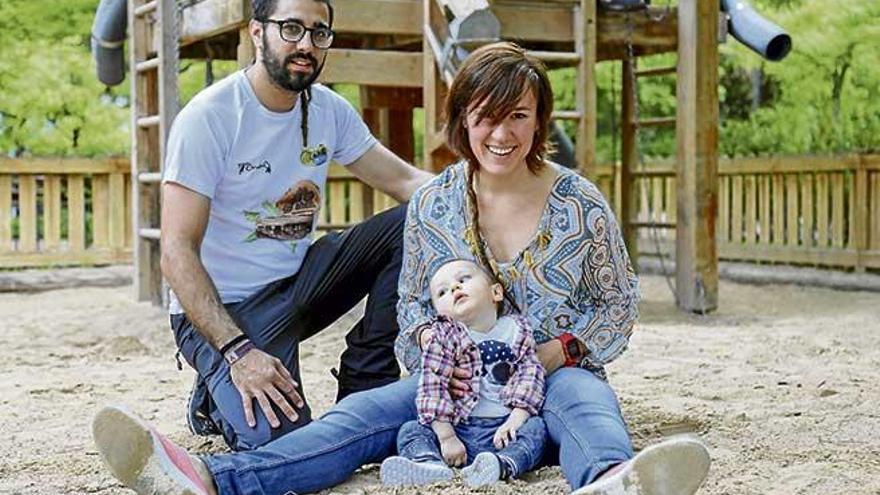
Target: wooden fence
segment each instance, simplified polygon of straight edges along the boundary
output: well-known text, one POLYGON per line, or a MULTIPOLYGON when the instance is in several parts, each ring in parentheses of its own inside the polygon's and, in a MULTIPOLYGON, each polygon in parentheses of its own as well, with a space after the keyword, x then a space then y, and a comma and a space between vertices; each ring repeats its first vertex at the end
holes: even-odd
MULTIPOLYGON (((720 259, 755 261, 853 268, 859 270, 880 268, 880 155, 846 155, 827 157, 799 156, 726 159, 720 160, 717 236, 720 259)), ((655 223, 668 228, 640 233, 640 251, 650 255, 659 246, 662 253, 670 254, 674 249, 676 209, 674 163, 647 164, 637 175, 638 215, 636 221, 640 223, 655 223)), ((609 169, 598 177, 607 194, 612 181, 609 169)))
MULTIPOLYGON (((719 166, 718 242, 721 259, 775 262, 861 269, 880 269, 880 155, 851 155, 830 157, 785 157, 721 160, 719 166)), ((122 263, 131 261, 131 236, 129 164, 125 158, 97 160, 65 159, 0 160, 0 268, 36 266, 122 263)), ((649 163, 637 173, 637 191, 640 206, 636 222, 665 225, 659 230, 644 229, 640 236, 640 251, 648 256, 658 247, 666 255, 674 250, 676 208, 674 163, 670 162, 649 163)), ((330 166, 325 202, 319 221, 319 230, 343 228, 395 204, 391 198, 360 183, 344 167, 330 166)), ((606 165, 597 169, 597 183, 619 211, 620 191, 619 169, 606 165)))
POLYGON ((125 159, 31 159, 23 160, 0 158, 0 268, 63 265, 90 265, 128 262, 131 258, 131 245, 129 161, 125 159))
MULTIPOLYGON (((132 261, 131 189, 129 160, 125 158, 93 159, 16 159, 0 158, 0 268, 89 265, 128 263, 132 261)), ((342 228, 396 204, 393 199, 360 183, 346 170, 338 166, 332 166, 329 174, 326 199, 319 221, 319 230, 342 228)))

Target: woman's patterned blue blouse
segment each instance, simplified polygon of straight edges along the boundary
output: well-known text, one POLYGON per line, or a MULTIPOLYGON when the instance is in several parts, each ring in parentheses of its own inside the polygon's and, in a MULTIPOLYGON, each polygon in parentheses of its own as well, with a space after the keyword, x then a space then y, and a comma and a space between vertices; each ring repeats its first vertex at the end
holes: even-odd
MULTIPOLYGON (((541 216, 537 230, 528 246, 506 263, 496 262, 488 245, 484 244, 488 259, 519 308, 532 326, 536 343, 541 344, 565 332, 574 334, 590 351, 581 365, 601 374, 603 365, 617 357, 626 347, 638 314, 638 280, 633 270, 615 217, 601 193, 590 181, 569 170, 559 167, 558 174, 541 216)), ((436 315, 430 301, 428 282, 435 269, 446 262, 455 259, 478 259, 467 197, 466 167, 463 161, 453 165, 416 191, 409 204, 404 235, 403 263, 399 284, 398 321, 401 330, 394 347, 397 356, 411 373, 418 368, 420 352, 416 340, 416 329, 430 322, 436 315)))

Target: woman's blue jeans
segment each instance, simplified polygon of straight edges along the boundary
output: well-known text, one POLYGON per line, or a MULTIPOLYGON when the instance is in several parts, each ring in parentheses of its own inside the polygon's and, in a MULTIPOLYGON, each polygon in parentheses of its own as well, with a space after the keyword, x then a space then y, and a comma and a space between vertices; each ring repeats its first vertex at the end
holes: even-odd
MULTIPOLYGON (((318 491, 342 483, 363 464, 379 462, 396 452, 397 433, 402 424, 416 419, 415 399, 418 377, 411 377, 386 386, 350 395, 322 417, 253 451, 211 456, 204 459, 215 480, 219 493, 235 495, 305 493, 318 491)), ((567 368, 557 371, 548 377, 546 398, 542 415, 547 427, 549 441, 546 448, 551 458, 557 454, 563 473, 573 489, 587 484, 611 466, 632 457, 632 449, 628 432, 615 395, 608 384, 586 370, 567 368)))

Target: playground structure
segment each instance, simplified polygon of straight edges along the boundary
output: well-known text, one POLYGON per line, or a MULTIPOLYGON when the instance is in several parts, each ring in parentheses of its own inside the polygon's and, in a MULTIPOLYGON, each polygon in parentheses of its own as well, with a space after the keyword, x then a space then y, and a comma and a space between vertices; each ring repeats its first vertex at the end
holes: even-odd
MULTIPOLYGON (((436 47, 450 36, 448 13, 459 18, 487 6, 499 21, 501 38, 518 42, 552 68, 570 66, 577 70, 576 108, 557 110, 555 118, 576 120, 575 157, 581 173, 595 177, 596 109, 595 64, 607 60, 624 60, 624 86, 635 84, 635 78, 676 74, 678 109, 674 117, 635 120, 636 101, 624 90, 622 135, 621 224, 635 257, 636 228, 669 226, 633 222, 637 201, 634 184, 638 157, 635 136, 639 126, 677 126, 676 301, 683 310, 705 312, 717 307, 718 264, 715 230, 718 200, 717 188, 718 136, 717 51, 720 6, 716 2, 682 0, 676 8, 651 7, 648 11, 630 14, 598 11, 594 0, 563 0, 543 1, 497 0, 490 3, 471 0, 336 0, 334 29, 339 33, 322 76, 322 82, 360 84, 364 118, 382 141, 406 160, 414 159, 412 112, 419 105, 425 109, 424 167, 436 170, 453 158, 442 144, 440 111, 447 82, 436 65, 436 47), (662 70, 636 71, 636 56, 669 52, 678 52, 678 65, 662 70)), ((250 17, 249 2, 241 0, 208 0, 180 5, 174 0, 129 0, 128 11, 132 76, 132 160, 135 277, 139 298, 161 302, 163 292, 159 267, 159 188, 164 140, 177 109, 176 74, 179 58, 237 59, 242 66, 253 61, 253 48, 245 26, 250 17)))

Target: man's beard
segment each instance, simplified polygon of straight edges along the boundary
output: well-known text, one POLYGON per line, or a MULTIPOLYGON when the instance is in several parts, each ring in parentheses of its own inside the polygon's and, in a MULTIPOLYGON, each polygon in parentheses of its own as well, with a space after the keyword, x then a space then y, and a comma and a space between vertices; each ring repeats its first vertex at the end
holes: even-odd
POLYGON ((323 67, 323 63, 319 66, 317 59, 310 54, 300 52, 294 53, 284 57, 283 61, 279 62, 280 55, 270 49, 264 32, 263 37, 263 50, 261 60, 274 85, 285 90, 298 93, 308 88, 318 77, 323 67), (312 72, 308 74, 297 72, 291 74, 287 68, 293 61, 299 59, 308 60, 311 64, 312 72))

